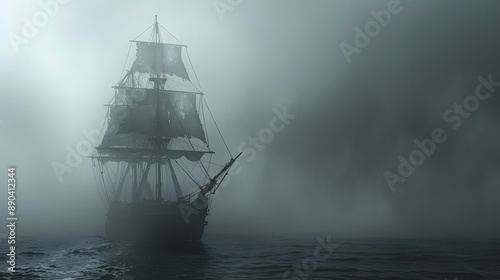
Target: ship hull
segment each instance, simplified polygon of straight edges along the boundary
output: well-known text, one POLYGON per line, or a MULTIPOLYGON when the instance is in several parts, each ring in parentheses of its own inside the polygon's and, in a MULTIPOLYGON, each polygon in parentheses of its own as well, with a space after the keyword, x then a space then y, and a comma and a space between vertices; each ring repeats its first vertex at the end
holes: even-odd
POLYGON ((195 240, 199 240, 203 237, 204 228, 206 224, 205 220, 208 212, 208 206, 199 199, 192 203, 176 202, 148 202, 121 204, 115 204, 109 210, 105 227, 107 238, 114 240, 123 240, 171 242, 195 240))

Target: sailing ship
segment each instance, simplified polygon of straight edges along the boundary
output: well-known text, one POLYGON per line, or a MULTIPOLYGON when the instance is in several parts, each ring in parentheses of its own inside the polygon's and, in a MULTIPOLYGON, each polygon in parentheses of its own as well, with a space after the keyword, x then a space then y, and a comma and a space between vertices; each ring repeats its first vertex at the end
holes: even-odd
POLYGON ((130 68, 114 87, 115 93, 111 101, 105 105, 107 115, 101 138, 95 154, 91 156, 94 175, 104 202, 108 210, 105 231, 108 238, 113 239, 138 240, 198 240, 202 238, 213 195, 224 179, 237 158, 232 156, 207 104, 200 86, 191 82, 190 74, 198 80, 187 51, 187 46, 178 41, 171 33, 160 24, 155 15, 155 23, 145 31, 152 30, 148 41, 131 40, 129 44, 136 46, 136 58, 130 68), (231 160, 218 166, 213 159, 214 151, 210 148, 205 111, 208 111, 231 160), (167 31, 178 43, 162 43, 162 30, 167 31), (183 57, 183 49, 187 55, 191 73, 186 68, 183 57))

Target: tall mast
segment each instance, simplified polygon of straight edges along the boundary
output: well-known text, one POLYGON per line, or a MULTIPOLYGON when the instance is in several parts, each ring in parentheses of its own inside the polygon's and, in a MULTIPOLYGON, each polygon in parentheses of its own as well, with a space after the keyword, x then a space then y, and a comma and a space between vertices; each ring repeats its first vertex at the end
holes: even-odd
MULTIPOLYGON (((154 82, 154 88, 156 91, 157 102, 156 115, 157 134, 156 139, 156 144, 155 142, 156 149, 161 150, 163 145, 162 141, 160 121, 160 94, 161 86, 167 79, 160 79, 160 74, 156 74, 153 79, 149 79, 154 82)), ((163 200, 162 195, 162 186, 161 165, 161 161, 162 161, 161 157, 158 157, 157 166, 157 185, 156 183, 157 200, 159 201, 163 200)), ((155 42, 160 44, 161 40, 159 32, 159 28, 157 19, 157 15, 155 15, 155 42)))
POLYGON ((160 40, 159 31, 157 17, 159 16, 155 15, 155 29, 156 37, 155 41, 156 43, 160 43, 160 40))

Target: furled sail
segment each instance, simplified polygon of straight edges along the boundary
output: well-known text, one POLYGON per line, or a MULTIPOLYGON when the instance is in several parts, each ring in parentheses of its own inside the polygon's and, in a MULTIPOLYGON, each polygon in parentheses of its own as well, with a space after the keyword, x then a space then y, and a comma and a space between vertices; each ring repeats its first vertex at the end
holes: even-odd
POLYGON ((137 46, 136 59, 132 66, 131 71, 135 72, 155 74, 167 74, 172 76, 174 75, 186 80, 190 80, 181 56, 183 46, 170 44, 147 42, 136 41, 137 46))
POLYGON ((193 137, 201 140, 206 143, 205 133, 196 108, 196 95, 193 93, 165 90, 135 89, 126 90, 126 107, 115 112, 115 119, 121 120, 117 133, 126 134, 136 133, 149 136, 160 136, 168 138, 189 138, 193 137))

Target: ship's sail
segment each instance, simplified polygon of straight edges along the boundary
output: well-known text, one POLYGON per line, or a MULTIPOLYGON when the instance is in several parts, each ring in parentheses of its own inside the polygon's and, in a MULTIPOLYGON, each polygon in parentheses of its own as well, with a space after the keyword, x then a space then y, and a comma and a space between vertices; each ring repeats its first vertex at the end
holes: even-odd
POLYGON ((201 140, 206 143, 205 134, 196 107, 196 95, 188 93, 182 92, 163 90, 158 91, 154 90, 132 89, 127 91, 127 95, 134 96, 130 98, 125 108, 117 114, 117 118, 123 118, 118 129, 118 133, 128 134, 135 133, 152 136, 159 136, 169 138, 183 137, 188 138, 194 137, 201 140))
POLYGON ((108 126, 106 131, 101 142, 100 147, 120 147, 143 148, 148 147, 149 143, 147 135, 133 134, 122 134, 118 132, 120 125, 123 120, 128 114, 129 110, 126 105, 122 105, 118 104, 109 105, 108 120, 108 126))
POLYGON ((137 45, 136 59, 132 66, 131 71, 136 72, 153 74, 158 75, 163 74, 174 75, 189 81, 189 76, 182 60, 182 45, 178 45, 161 43, 150 42, 134 41, 137 45))
POLYGON ((129 162, 148 161, 150 155, 158 155, 172 159, 177 159, 183 156, 191 161, 199 161, 204 154, 211 151, 167 150, 155 150, 150 141, 151 137, 179 138, 188 138, 195 137, 206 143, 205 134, 195 105, 196 95, 192 93, 174 91, 131 88, 119 88, 115 104, 109 106, 109 115, 108 126, 98 150, 105 155, 105 159, 111 161, 124 161, 129 162), (159 120, 159 127, 156 125, 159 120), (159 109, 158 115, 155 113, 159 109))

